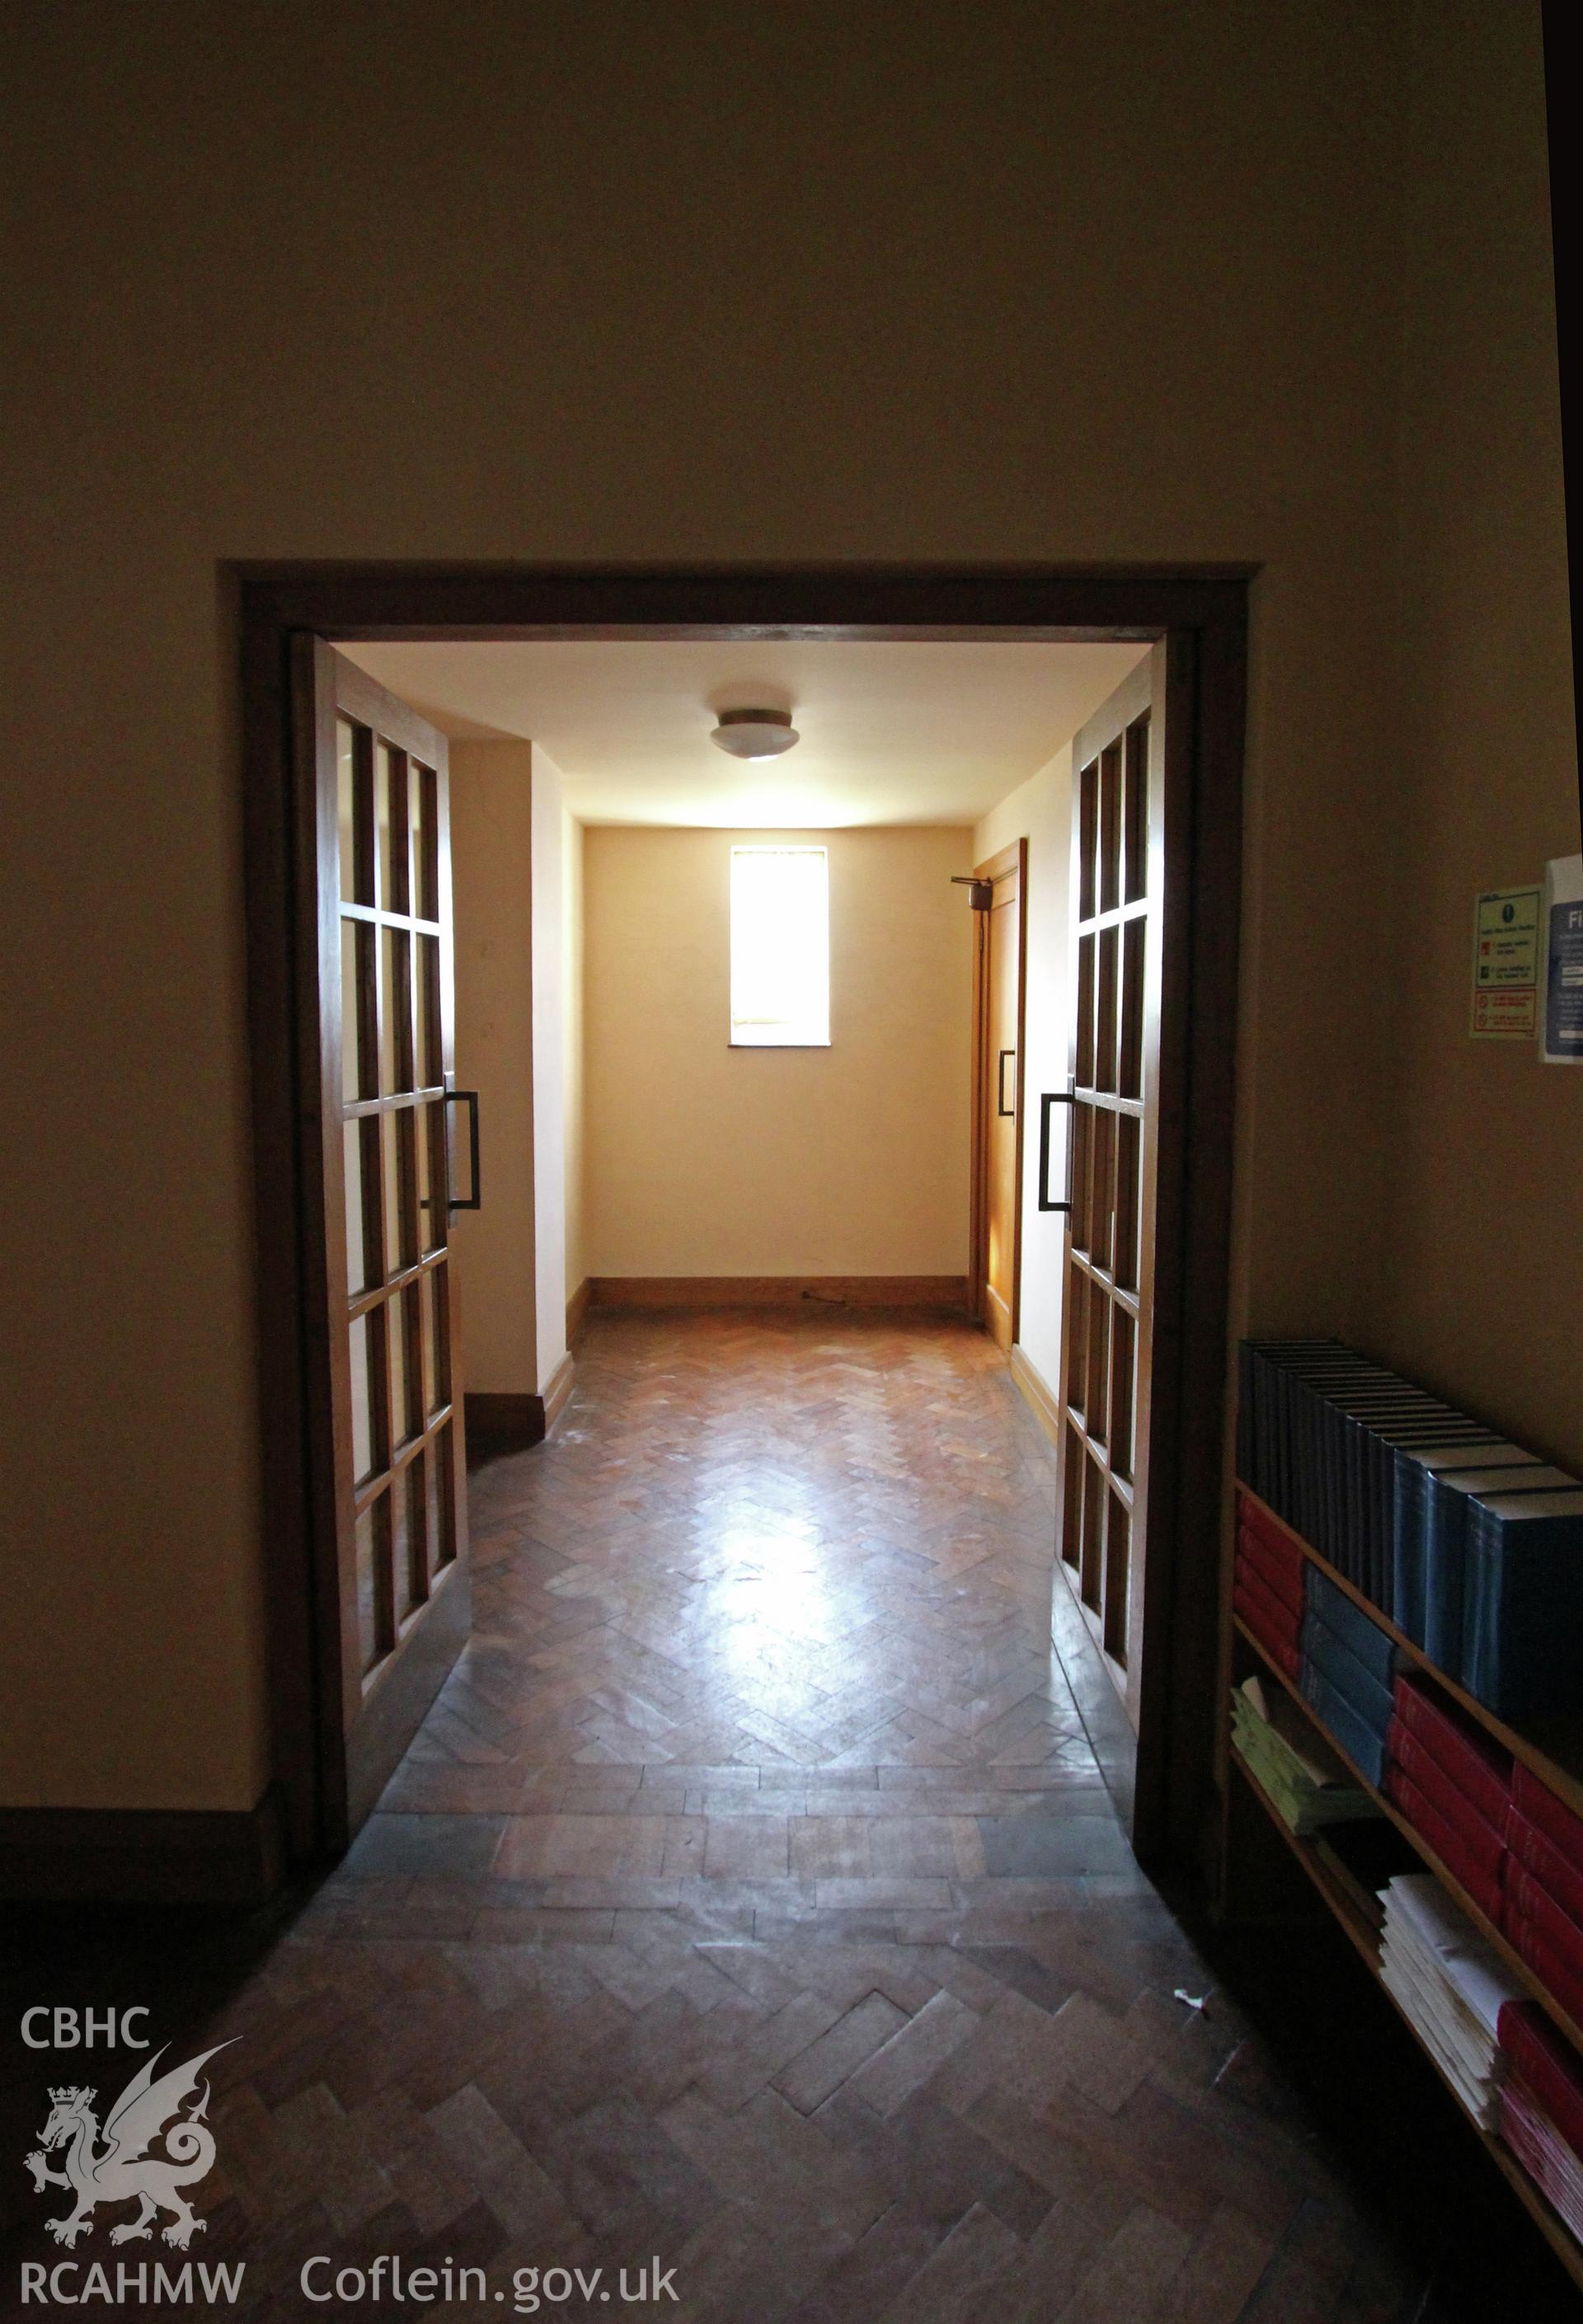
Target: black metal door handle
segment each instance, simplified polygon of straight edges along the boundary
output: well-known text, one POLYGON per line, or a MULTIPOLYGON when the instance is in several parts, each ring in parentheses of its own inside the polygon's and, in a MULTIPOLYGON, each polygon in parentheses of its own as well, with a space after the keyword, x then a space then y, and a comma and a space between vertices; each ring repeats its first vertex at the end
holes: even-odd
POLYGON ((1049 1180, 1051 1143, 1051 1109, 1058 1104, 1075 1106, 1074 1093, 1068 1091, 1042 1094, 1041 1101, 1040 1153, 1038 1187, 1038 1207, 1041 1212, 1070 1213, 1070 1143, 1069 1136, 1067 1188, 1068 1198, 1063 1200, 1050 1199, 1049 1180))
POLYGON ((448 1204, 450 1213, 465 1210, 477 1211, 481 1206, 481 1182, 479 1093, 475 1090, 448 1090, 444 1102, 448 1105, 460 1102, 467 1105, 469 1117, 470 1196, 459 1200, 452 1194, 448 1204))
POLYGON ((1006 1060, 1015 1056, 1014 1047, 999 1050, 997 1066, 997 1114, 1001 1117, 1009 1117, 1014 1113, 1014 1105, 1008 1105, 1005 1101, 1004 1071, 1006 1060))

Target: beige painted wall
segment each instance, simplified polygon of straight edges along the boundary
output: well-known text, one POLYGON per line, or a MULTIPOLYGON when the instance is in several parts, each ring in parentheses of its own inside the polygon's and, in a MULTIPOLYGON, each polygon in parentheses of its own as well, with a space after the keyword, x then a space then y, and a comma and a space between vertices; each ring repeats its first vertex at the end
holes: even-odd
POLYGON ((532 981, 534 1241, 536 1389, 544 1394, 566 1354, 567 1219, 566 1040, 569 1001, 567 971, 564 785, 560 770, 539 745, 532 745, 531 950, 532 981))
POLYGON ((452 872, 456 932, 457 1084, 479 1091, 484 1200, 480 1211, 458 1213, 452 1224, 462 1318, 462 1377, 470 1391, 542 1394, 565 1352, 568 1113, 574 955, 568 934, 567 817, 560 770, 536 744, 511 742, 456 742, 451 746, 452 872))
POLYGON ((1538 34, 1527 10, 1485 10, 1462 4, 1430 13, 1457 36, 1428 44, 1411 121, 1400 623, 1405 830, 1396 899, 1399 970, 1384 1004, 1391 1032, 1390 1177, 1382 1290, 1372 1334, 1389 1356, 1583 1474, 1583 1070, 1540 1065, 1531 1045, 1473 1040, 1467 1033, 1474 897, 1480 889, 1538 881, 1546 859, 1578 849, 1578 798, 1546 177, 1531 133, 1540 99, 1538 34), (1487 222, 1476 237, 1459 225, 1471 209, 1487 222))
POLYGON ((1555 1174, 1566 1092, 1456 1053, 1447 978, 1477 882, 1569 841, 1560 772, 1571 684, 1552 580, 1560 482, 1535 163, 1543 120, 1533 0, 1439 0, 1424 8, 1321 0, 1301 8, 1129 0, 1101 9, 803 6, 791 47, 779 12, 699 0, 610 20, 604 10, 359 0, 216 15, 204 0, 111 12, 88 0, 21 0, 7 23, 10 343, 0 397, 11 898, 1 920, 12 1051, 47 1097, 14 1146, 4 1278, 12 1343, 27 1360, 5 1402, 7 1583, 0 1798, 243 1806, 266 1776, 253 1232, 235 635, 221 567, 234 558, 591 560, 1255 560, 1235 1282, 1239 1317, 1399 1336, 1456 1389, 1530 1401, 1559 1443, 1577 1437, 1541 1363, 1487 1352, 1504 1283, 1523 1341, 1546 1346, 1577 1309, 1572 1182, 1555 1174), (1404 112, 1413 86, 1435 133, 1405 148, 1417 221, 1459 186, 1445 293, 1473 323, 1429 398, 1433 272, 1420 261, 1410 404, 1448 422, 1415 438, 1413 499, 1466 570, 1412 573, 1412 699, 1431 715, 1407 840, 1396 505, 1404 112), (1541 1166, 1485 1257, 1467 1204, 1494 1116, 1462 1101, 1514 1093, 1519 1151, 1541 1166), (1424 936, 1381 992, 1403 911, 1395 864, 1420 866, 1424 936), (774 87, 773 108, 721 109, 725 87, 774 87), (1424 1209, 1387 1210, 1393 1172, 1424 1209))
MULTIPOLYGON (((1026 1108, 1021 1259, 1020 1347, 1053 1395, 1059 1389, 1063 1289, 1064 1216, 1038 1211, 1038 1148, 1041 1093, 1069 1086, 1068 952, 1070 835, 1071 749, 1069 743, 979 823, 974 834, 974 862, 983 862, 1019 837, 1028 839, 1024 1044, 1026 1108)), ((1060 1142, 1068 1136, 1063 1114, 1057 1112, 1052 1135, 1060 1142)))
POLYGON ((967 829, 886 828, 780 835, 830 850, 831 1046, 827 1049, 767 1050, 729 1047, 729 866, 732 844, 763 844, 776 835, 685 828, 589 827, 586 838, 588 1203, 591 1274, 597 1276, 965 1275, 967 1261, 971 954, 963 895, 949 882, 970 863, 967 829))
POLYGON ((531 936, 533 749, 528 742, 455 742, 450 751, 452 880, 456 936, 456 1069, 458 1086, 478 1090, 485 1204, 477 1213, 458 1213, 451 1226, 461 1320, 461 1372, 466 1389, 532 1395, 538 1387, 535 1289, 533 983, 531 936))
POLYGON ((565 1277, 569 1299, 588 1277, 585 1223, 584 986, 584 825, 568 811, 563 837, 563 909, 565 1176, 566 1217, 565 1277))

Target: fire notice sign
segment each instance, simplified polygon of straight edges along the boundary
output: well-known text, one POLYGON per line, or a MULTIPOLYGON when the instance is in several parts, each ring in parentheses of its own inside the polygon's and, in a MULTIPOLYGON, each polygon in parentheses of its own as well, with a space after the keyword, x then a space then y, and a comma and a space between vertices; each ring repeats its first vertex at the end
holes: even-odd
POLYGON ((1537 1031, 1541 953, 1540 889, 1529 887, 1482 892, 1477 899, 1470 1033, 1477 1038, 1534 1039, 1537 1031))

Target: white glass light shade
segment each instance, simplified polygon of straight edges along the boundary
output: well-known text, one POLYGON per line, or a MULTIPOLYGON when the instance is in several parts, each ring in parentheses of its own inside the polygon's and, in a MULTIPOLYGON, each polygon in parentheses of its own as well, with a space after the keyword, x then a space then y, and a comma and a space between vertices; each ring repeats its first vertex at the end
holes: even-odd
POLYGON ((710 739, 727 754, 746 761, 764 760, 781 755, 794 746, 801 738, 788 714, 768 709, 758 708, 723 712, 710 739))

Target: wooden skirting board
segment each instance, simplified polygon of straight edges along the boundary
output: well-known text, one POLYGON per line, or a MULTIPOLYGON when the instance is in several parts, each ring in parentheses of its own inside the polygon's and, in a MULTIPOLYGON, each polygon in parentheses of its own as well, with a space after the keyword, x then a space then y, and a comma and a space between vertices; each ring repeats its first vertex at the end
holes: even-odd
POLYGON ((591 1287, 589 1279, 586 1276, 568 1300, 566 1317, 566 1335, 569 1351, 573 1347, 587 1314, 590 1302, 591 1287))
POLYGON ((544 1432, 547 1435, 553 1428, 569 1399, 573 1383, 575 1367, 569 1351, 561 1359, 549 1382, 542 1399, 544 1416, 544 1432))
POLYGON ((1014 1379, 1027 1404, 1051 1443, 1059 1446, 1060 1426, 1059 1400, 1051 1388, 1019 1346, 1014 1344, 1009 1352, 1009 1367, 1014 1379))
POLYGON ((542 1443, 554 1425, 570 1397, 575 1368, 569 1352, 561 1359, 543 1394, 467 1391, 463 1398, 469 1464, 525 1451, 542 1443))
POLYGON ((594 1308, 717 1308, 812 1305, 966 1311, 967 1277, 948 1276, 756 1276, 688 1277, 594 1277, 588 1286, 594 1308))
POLYGON ((278 1888, 284 1875, 286 1855, 284 1815, 280 1794, 272 1786, 251 1811, 14 1809, 0 1810, 0 1895, 14 1901, 86 1903, 185 1904, 240 1907, 262 1903, 278 1888))

